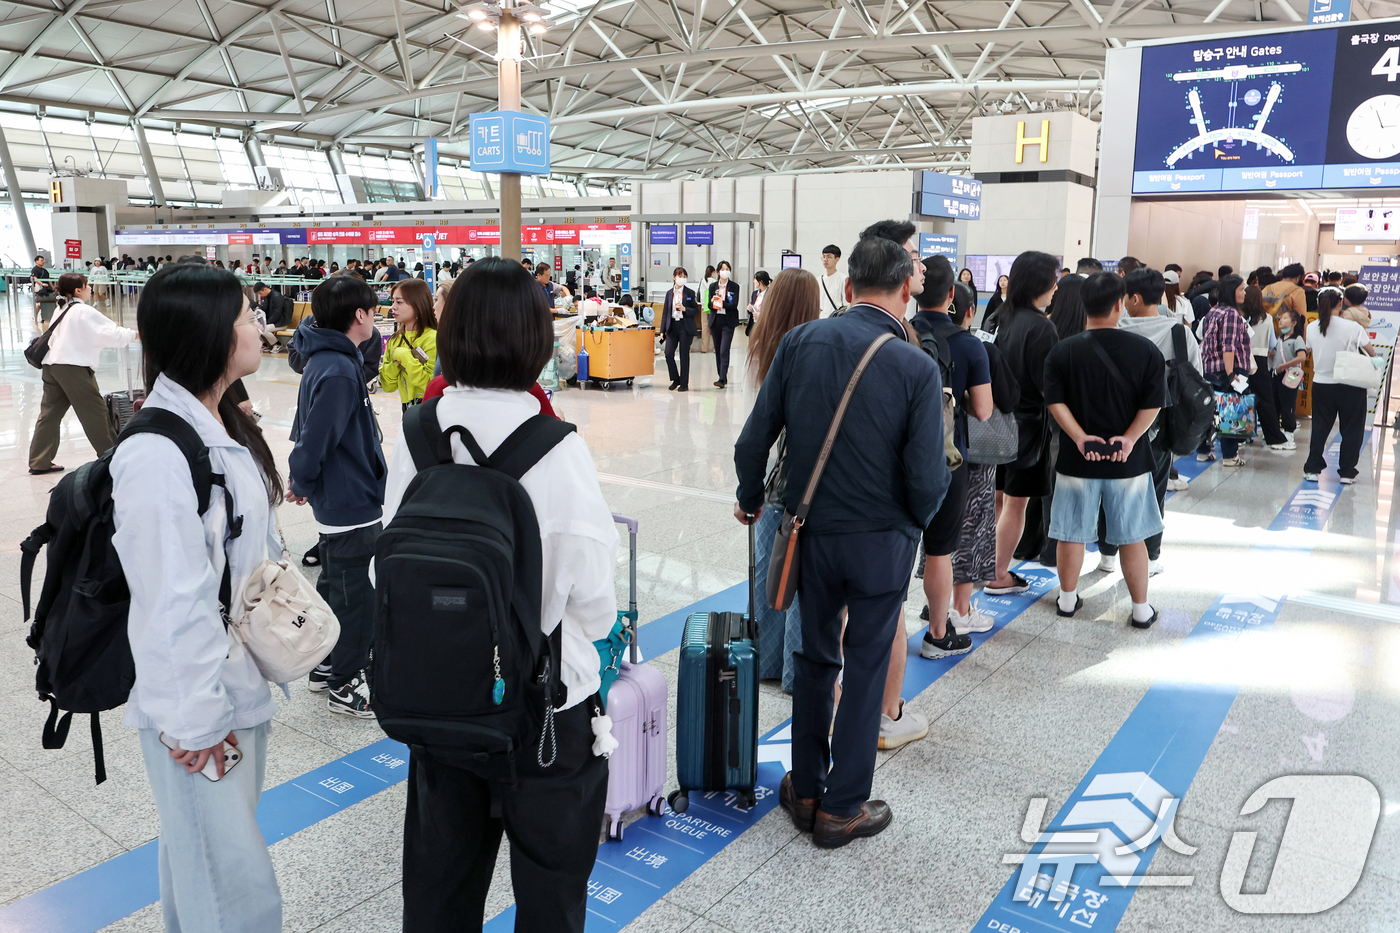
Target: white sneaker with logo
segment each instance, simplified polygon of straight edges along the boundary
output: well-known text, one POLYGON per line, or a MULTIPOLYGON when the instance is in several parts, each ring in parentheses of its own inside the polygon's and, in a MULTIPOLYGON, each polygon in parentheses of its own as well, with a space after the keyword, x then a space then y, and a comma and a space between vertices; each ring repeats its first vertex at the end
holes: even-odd
POLYGON ((920 714, 907 710, 902 700, 899 718, 893 719, 882 713, 880 730, 877 747, 882 750, 891 750, 926 737, 929 731, 927 720, 920 714))
POLYGON ((990 631, 994 625, 994 620, 983 614, 973 607, 967 616, 960 615, 955 609, 949 608, 949 618, 954 624, 958 632, 966 634, 978 633, 990 631))

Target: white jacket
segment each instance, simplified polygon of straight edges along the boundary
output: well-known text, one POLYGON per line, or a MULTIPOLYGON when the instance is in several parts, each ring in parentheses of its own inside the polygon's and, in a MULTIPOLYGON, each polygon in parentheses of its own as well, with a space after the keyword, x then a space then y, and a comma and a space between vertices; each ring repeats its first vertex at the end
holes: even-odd
MULTIPOLYGON (((560 678, 567 690, 566 710, 594 695, 600 686, 599 657, 593 642, 607 636, 616 620, 617 604, 614 576, 619 535, 601 491, 594 462, 583 439, 575 432, 559 443, 520 479, 534 506, 541 536, 542 554, 541 630, 548 636, 562 623, 560 678)), ((539 403, 527 392, 448 386, 438 406, 439 426, 464 425, 488 455, 527 419, 540 413, 539 403)), ((383 520, 387 528, 407 488, 417 473, 401 427, 387 481, 383 520)), ((475 463, 457 436, 450 442, 455 463, 475 463)))
POLYGON ((52 328, 48 353, 43 361, 45 365, 74 365, 96 370, 99 366, 101 350, 108 347, 126 347, 137 335, 135 331, 118 325, 95 308, 82 302, 76 302, 65 311, 56 312, 53 318, 59 325, 52 328), (61 322, 58 316, 59 312, 63 314, 61 322))
MULTIPOLYGON (((213 486, 210 506, 201 520, 189 464, 172 440, 145 433, 122 441, 111 461, 115 525, 114 543, 131 593, 128 633, 137 674, 123 722, 131 727, 160 729, 189 749, 208 748, 232 730, 249 728, 270 720, 277 711, 268 684, 251 657, 226 632, 218 608, 218 591, 224 564, 225 505, 221 486, 213 486)), ((248 450, 234 441, 198 398, 162 375, 144 405, 174 411, 193 425, 209 449, 212 472, 224 475, 243 525, 242 535, 228 542, 233 593, 264 559, 281 557, 281 547, 263 473, 248 450)))

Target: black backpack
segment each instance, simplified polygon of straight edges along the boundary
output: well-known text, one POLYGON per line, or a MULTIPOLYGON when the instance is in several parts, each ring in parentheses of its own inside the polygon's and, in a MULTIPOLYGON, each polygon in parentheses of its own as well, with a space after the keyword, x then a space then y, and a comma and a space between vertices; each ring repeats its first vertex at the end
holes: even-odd
POLYGON ((963 329, 950 321, 938 321, 932 324, 916 316, 911 323, 920 336, 920 347, 933 358, 939 367, 943 391, 943 418, 945 461, 951 471, 962 465, 963 458, 955 443, 955 420, 967 418, 961 402, 953 397, 953 376, 955 367, 949 343, 950 337, 963 329))
POLYGON ((544 414, 527 420, 488 458, 468 430, 457 424, 442 432, 436 413, 438 398, 405 411, 403 434, 418 471, 376 547, 377 599, 370 670, 373 710, 386 734, 418 751, 502 785, 515 784, 517 755, 534 755, 540 767, 554 761, 553 712, 562 696, 559 678, 559 629, 548 639, 541 632, 542 557, 539 528, 532 501, 518 479, 576 428, 544 414), (453 463, 449 439, 456 434, 478 466, 453 463))
POLYGON ((1169 405, 1161 411, 1161 426, 1164 445, 1174 455, 1188 455, 1196 450, 1214 425, 1216 413, 1216 402, 1213 389, 1189 362, 1184 325, 1178 324, 1172 327, 1174 357, 1166 363, 1166 376, 1169 405))
POLYGON ((36 686, 40 700, 51 704, 41 738, 44 749, 63 748, 74 713, 89 713, 97 784, 106 780, 99 713, 125 704, 137 677, 127 634, 130 595, 118 555, 112 544, 114 526, 110 461, 119 443, 136 434, 159 434, 174 442, 188 460, 201 515, 208 509, 213 484, 223 485, 223 477, 212 472, 208 451, 196 429, 176 413, 156 408, 142 408, 120 435, 116 446, 66 476, 53 488, 45 522, 22 543, 20 581, 24 619, 29 620, 32 572, 40 549, 48 545, 46 573, 26 644, 36 652, 36 686))

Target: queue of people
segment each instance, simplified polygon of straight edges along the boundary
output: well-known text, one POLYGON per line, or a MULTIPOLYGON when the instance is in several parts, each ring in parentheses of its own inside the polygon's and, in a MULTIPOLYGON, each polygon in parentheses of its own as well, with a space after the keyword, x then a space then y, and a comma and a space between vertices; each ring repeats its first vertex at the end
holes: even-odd
MULTIPOLYGON (((762 675, 793 694, 792 763, 777 792, 794 825, 826 849, 884 832, 896 816, 874 791, 875 754, 925 738, 929 723, 898 698, 907 654, 903 616, 911 574, 921 574, 927 603, 920 655, 936 661, 965 653, 994 623, 971 604, 978 584, 991 597, 1024 593, 1031 584, 1011 567, 1032 499, 1041 502, 1059 584, 1054 610, 1069 619, 1084 609, 1085 546, 1098 544, 1101 571, 1121 568, 1130 598, 1127 626, 1147 630, 1161 617, 1149 596, 1149 577, 1158 572, 1171 458, 1161 412, 1182 402, 1166 372, 1182 362, 1221 393, 1268 395, 1266 444, 1292 450, 1299 368, 1312 358, 1314 424, 1304 478, 1317 480, 1332 423, 1341 424, 1340 481, 1355 482, 1365 413, 1366 389, 1346 382, 1347 356, 1375 354, 1359 315, 1366 296, 1320 289, 1315 322, 1306 323, 1306 287, 1275 289, 1223 271, 1193 331, 1174 278, 1126 257, 1119 270, 1064 273, 1054 255, 1022 252, 999 287, 994 340, 973 334, 976 295, 945 257, 919 258, 914 224, 891 219, 868 227, 847 254, 840 301, 828 294, 842 251, 833 244, 824 276, 787 268, 761 286, 746 363, 757 398, 734 448, 737 521, 757 524, 759 593, 779 528, 797 529, 802 568, 797 599, 783 611, 757 606, 762 675), (991 419, 1015 428, 1015 450, 993 457, 973 439, 991 419)), ((288 361, 302 376, 285 479, 256 422, 229 391, 259 367, 264 323, 282 303, 251 303, 231 272, 200 263, 166 263, 144 286, 137 314, 150 407, 175 413, 198 432, 227 493, 221 506, 201 512, 186 460, 169 439, 143 434, 122 441, 111 460, 117 547, 132 591, 130 636, 137 675, 125 721, 136 729, 161 822, 161 900, 172 929, 280 930, 282 897, 255 814, 268 759, 273 695, 251 656, 229 651, 219 577, 245 579, 265 560, 282 558, 275 507, 310 505, 318 535, 319 591, 340 623, 340 639, 306 684, 337 714, 372 719, 376 606, 395 595, 374 561, 386 526, 408 512, 423 466, 406 431, 431 418, 440 465, 487 465, 546 410, 534 387, 554 344, 547 275, 495 257, 473 263, 437 295, 413 275, 392 284, 395 332, 385 343, 374 328, 379 297, 365 275, 346 272, 319 281, 288 361), (412 413, 387 459, 368 389, 376 377, 412 413), (444 384, 423 402, 439 366, 444 384), (200 775, 214 760, 219 782, 200 775)), ((510 843, 518 929, 582 930, 609 773, 597 744, 600 680, 595 642, 613 629, 617 535, 585 440, 568 430, 516 478, 536 518, 538 591, 526 595, 563 695, 542 714, 553 748, 521 755, 516 782, 504 786, 429 742, 411 749, 402 874, 406 932, 480 926, 503 833, 510 843)), ((86 428, 102 404, 93 375, 101 348, 127 345, 135 336, 95 310, 85 276, 62 274, 29 471, 51 473, 61 415, 72 405, 86 428)), ((659 319, 672 391, 687 391, 699 316, 707 313, 724 389, 740 291, 727 261, 697 291, 678 265, 659 319)), ((1241 467, 1237 438, 1220 438, 1225 466, 1241 467)), ((101 452, 116 442, 93 426, 88 439, 101 452)), ((1214 459, 1214 438, 1206 431, 1197 459, 1214 459)))

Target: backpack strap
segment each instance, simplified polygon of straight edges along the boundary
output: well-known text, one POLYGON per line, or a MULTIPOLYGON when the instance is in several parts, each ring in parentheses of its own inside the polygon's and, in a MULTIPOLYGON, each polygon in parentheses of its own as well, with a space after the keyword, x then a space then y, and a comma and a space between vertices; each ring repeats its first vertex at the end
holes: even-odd
POLYGON ((410 408, 402 415, 405 438, 416 469, 421 471, 435 465, 452 462, 450 447, 444 456, 441 452, 443 436, 436 413, 441 395, 410 408))
MULTIPOLYGON (((209 509, 212 487, 217 482, 210 463, 208 449, 195 428, 180 415, 165 409, 143 407, 122 432, 118 439, 118 443, 130 436, 143 433, 163 436, 175 443, 189 464, 198 502, 198 512, 201 516, 209 509)), ((223 485, 223 476, 216 477, 218 485, 223 485)))
MULTIPOLYGON (((538 414, 527 420, 500 444, 484 464, 506 474, 519 481, 521 477, 561 441, 576 430, 574 425, 543 414, 538 414)), ((463 428, 464 441, 470 436, 463 428)))

